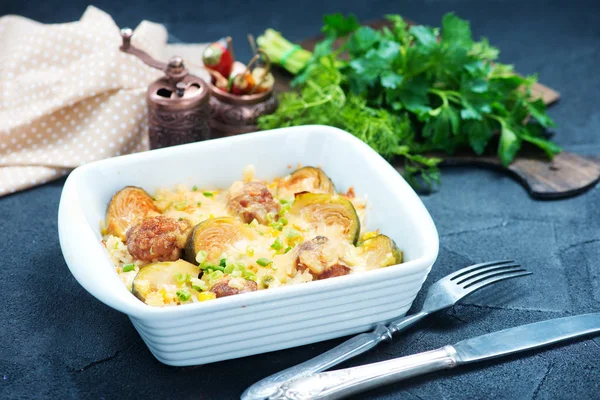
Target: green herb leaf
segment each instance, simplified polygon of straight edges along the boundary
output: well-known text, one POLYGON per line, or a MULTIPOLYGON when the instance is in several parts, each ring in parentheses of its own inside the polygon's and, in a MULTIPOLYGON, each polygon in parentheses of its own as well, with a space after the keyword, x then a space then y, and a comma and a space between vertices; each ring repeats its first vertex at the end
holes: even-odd
POLYGON ((392 71, 386 71, 381 74, 380 80, 382 87, 389 89, 395 89, 401 84, 403 80, 402 76, 392 71))
POLYGON ((502 127, 499 147, 498 148, 498 156, 504 166, 508 166, 513 160, 515 156, 521 145, 520 140, 516 133, 512 130, 505 124, 503 124, 502 127))
POLYGON ((347 50, 354 56, 363 54, 370 50, 372 50, 381 38, 381 34, 370 27, 364 27, 364 26, 355 31, 346 44, 347 50))
POLYGON ((472 149, 479 155, 483 154, 490 140, 493 135, 493 132, 488 122, 484 120, 482 121, 467 121, 463 124, 462 129, 467 135, 469 143, 472 149))
POLYGON ((442 31, 441 40, 442 44, 452 47, 462 47, 468 49, 470 49, 473 43, 469 22, 463 20, 452 13, 448 13, 443 17, 442 24, 442 31))
POLYGON ((541 137, 532 136, 528 134, 524 134, 520 136, 522 139, 535 145, 544 151, 547 155, 549 159, 553 159, 555 155, 561 152, 563 150, 559 146, 552 142, 541 137))
POLYGON ((327 15, 323 16, 324 27, 320 30, 326 35, 338 37, 344 36, 352 32, 360 27, 357 17, 351 14, 346 17, 339 13, 327 15))
POLYGON ((469 53, 473 57, 488 61, 492 61, 498 58, 499 52, 497 48, 491 46, 486 38, 481 38, 483 39, 479 42, 474 43, 469 53))
POLYGON ((534 101, 527 103, 527 109, 529 112, 536 120, 540 125, 546 128, 556 127, 556 125, 552 119, 546 114, 546 106, 543 100, 539 99, 534 101))
MULTIPOLYGON (((421 188, 423 183, 429 187, 439 183, 438 159, 425 156, 426 152, 439 151, 451 153, 459 149, 471 149, 481 155, 489 145, 493 132, 500 131, 497 153, 503 164, 508 165, 514 158, 524 140, 542 148, 551 158, 560 148, 534 132, 532 124, 522 124, 529 115, 545 128, 554 126, 541 100, 531 100, 531 89, 536 80, 535 76, 524 77, 516 74, 512 66, 492 61, 498 57, 498 51, 485 38, 474 42, 468 22, 453 14, 444 15, 440 29, 423 26, 409 27, 400 15, 386 15, 392 26, 378 31, 366 26, 357 28, 356 21, 337 15, 328 18, 323 29, 326 35, 294 81, 299 91, 281 94, 277 112, 259 118, 260 129, 266 129, 311 124, 329 125, 349 131, 388 160, 398 157, 404 157, 404 175, 410 183, 421 188), (345 44, 334 50, 334 40, 350 32, 345 44), (337 57, 345 51, 349 57, 343 60, 337 57)), ((271 47, 275 48, 282 39, 275 38, 271 47)), ((280 221, 271 226, 279 230, 283 225, 280 221)))
POLYGON ((433 29, 425 26, 420 25, 418 26, 412 26, 409 31, 416 39, 420 45, 421 45, 426 49, 430 49, 436 47, 438 44, 436 35, 433 29))
POLYGON ((423 114, 431 110, 428 94, 429 86, 427 82, 424 78, 419 78, 406 82, 405 80, 397 93, 397 97, 403 104, 404 108, 418 115, 423 114))

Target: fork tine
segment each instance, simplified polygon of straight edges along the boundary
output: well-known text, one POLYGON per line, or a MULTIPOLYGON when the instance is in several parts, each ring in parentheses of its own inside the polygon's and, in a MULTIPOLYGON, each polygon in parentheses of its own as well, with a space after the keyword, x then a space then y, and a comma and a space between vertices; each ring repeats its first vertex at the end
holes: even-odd
POLYGON ((471 293, 485 287, 498 282, 509 279, 515 278, 532 274, 532 272, 525 270, 520 271, 507 274, 501 273, 494 276, 487 277, 468 284, 463 288, 471 293))
POLYGON ((472 265, 457 271, 449 276, 450 280, 454 280, 468 273, 485 267, 498 265, 502 264, 513 263, 515 260, 498 260, 494 261, 488 262, 472 265))
POLYGON ((462 275, 459 280, 455 281, 456 285, 461 285, 466 282, 475 278, 488 276, 496 272, 512 272, 511 269, 514 270, 522 266, 518 264, 512 264, 506 265, 502 265, 492 266, 478 269, 472 272, 467 273, 466 275, 462 275))

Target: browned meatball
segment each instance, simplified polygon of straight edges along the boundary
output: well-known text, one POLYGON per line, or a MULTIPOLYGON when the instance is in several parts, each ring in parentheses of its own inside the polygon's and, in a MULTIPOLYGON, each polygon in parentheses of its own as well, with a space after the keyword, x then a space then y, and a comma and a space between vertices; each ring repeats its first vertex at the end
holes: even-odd
POLYGON ((243 293, 255 291, 257 290, 257 286, 256 282, 250 280, 246 280, 242 289, 235 287, 229 286, 229 281, 232 279, 227 277, 226 278, 222 278, 215 282, 211 288, 210 291, 215 293, 217 298, 229 296, 238 294, 243 293))
POLYGON ((322 273, 317 276, 319 280, 331 278, 346 275, 350 273, 350 268, 345 265, 341 264, 335 264, 325 269, 322 273))
POLYGON ((280 206, 278 202, 274 200, 273 196, 265 185, 260 182, 251 182, 240 185, 233 185, 230 191, 230 198, 228 205, 230 211, 240 216, 246 223, 250 223, 255 219, 263 225, 266 221, 266 217, 268 213, 273 213, 276 221, 278 218, 278 213, 280 206))
POLYGON ((148 262, 165 261, 174 261, 179 259, 181 254, 181 250, 185 245, 190 226, 188 222, 184 220, 179 221, 169 217, 163 216, 155 216, 157 217, 146 218, 139 223, 128 230, 126 236, 126 241, 129 252, 135 259, 148 262))

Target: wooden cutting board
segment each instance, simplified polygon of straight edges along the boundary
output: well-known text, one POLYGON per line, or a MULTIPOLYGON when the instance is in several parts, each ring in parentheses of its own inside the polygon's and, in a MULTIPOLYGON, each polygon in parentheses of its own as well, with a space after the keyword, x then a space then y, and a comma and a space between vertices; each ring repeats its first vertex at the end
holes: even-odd
MULTIPOLYGON (((541 152, 521 152, 516 160, 509 167, 504 167, 496 156, 485 156, 479 157, 472 154, 450 155, 440 155, 444 159, 442 166, 450 166, 469 165, 496 169, 507 173, 523 184, 532 197, 540 199, 556 199, 570 197, 581 193, 594 186, 600 179, 600 157, 583 156, 564 151, 556 156, 553 161, 549 161, 541 152)), ((542 98, 547 105, 553 104, 559 100, 559 92, 537 82, 532 89, 535 96, 542 98)), ((276 80, 275 88, 278 92, 289 91, 292 75, 279 68, 274 68, 273 72, 276 80)), ((299 44, 306 49, 312 51, 315 45, 322 37, 317 36, 299 42, 299 44)), ((390 24, 385 20, 376 20, 365 23, 374 28, 379 29, 390 24)), ((402 164, 398 162, 393 165, 401 172, 402 164)))

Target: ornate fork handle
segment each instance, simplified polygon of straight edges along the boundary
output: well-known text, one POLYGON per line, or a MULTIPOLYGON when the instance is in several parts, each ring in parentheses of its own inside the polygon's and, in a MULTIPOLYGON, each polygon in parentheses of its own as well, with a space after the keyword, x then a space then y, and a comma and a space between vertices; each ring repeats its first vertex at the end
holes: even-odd
POLYGON ((405 329, 412 325, 428 314, 425 312, 421 312, 398 319, 392 322, 387 326, 380 324, 371 332, 360 334, 346 341, 332 349, 322 354, 307 361, 279 372, 260 381, 245 391, 241 397, 244 400, 251 400, 264 399, 276 392, 278 387, 285 382, 298 378, 307 376, 328 369, 360 354, 364 353, 373 348, 383 341, 391 340, 392 334, 405 329))
POLYGON ((316 374, 291 381, 282 385, 275 394, 271 396, 268 400, 326 400, 337 399, 393 382, 442 369, 452 368, 457 365, 456 350, 450 345, 439 349, 409 356, 363 366, 316 374))

